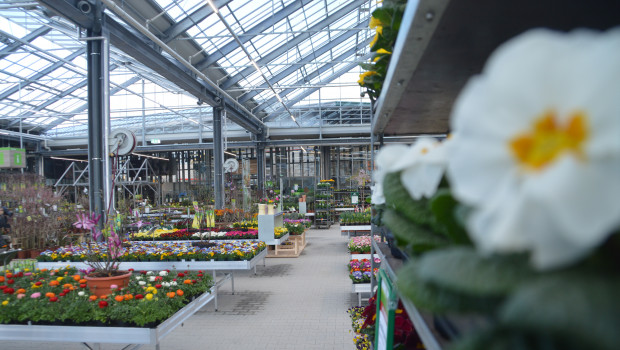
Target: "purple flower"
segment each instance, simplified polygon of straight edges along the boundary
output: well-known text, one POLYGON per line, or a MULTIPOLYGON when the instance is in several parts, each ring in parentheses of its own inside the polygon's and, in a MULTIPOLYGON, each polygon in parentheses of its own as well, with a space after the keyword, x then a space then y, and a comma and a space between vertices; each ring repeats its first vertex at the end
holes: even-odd
POLYGON ((77 220, 73 225, 77 228, 82 229, 87 229, 89 230, 96 226, 96 224, 90 217, 83 213, 81 214, 76 214, 77 220))

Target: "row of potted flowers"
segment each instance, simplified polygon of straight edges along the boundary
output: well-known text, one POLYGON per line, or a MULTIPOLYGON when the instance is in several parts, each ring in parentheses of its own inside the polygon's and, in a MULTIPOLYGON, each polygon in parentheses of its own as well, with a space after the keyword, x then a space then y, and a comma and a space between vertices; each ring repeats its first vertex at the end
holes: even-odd
MULTIPOLYGON (((118 261, 169 261, 194 260, 199 261, 214 260, 239 261, 251 259, 267 247, 262 241, 227 241, 225 242, 214 242, 208 247, 193 246, 190 242, 127 242, 127 246, 123 247, 118 257, 118 261)), ((106 244, 92 244, 90 252, 86 244, 62 247, 55 250, 46 250, 36 259, 41 262, 74 261, 87 261, 94 255, 99 258, 105 257, 108 253, 106 244)))
MULTIPOLYGON (((351 254, 370 254, 371 250, 371 236, 356 236, 351 238, 348 244, 348 249, 351 254)), ((380 241, 380 236, 374 236, 376 241, 380 241)))
POLYGON ((208 291, 213 285, 212 277, 200 271, 171 271, 167 270, 158 272, 134 271, 126 288, 114 288, 111 294, 98 297, 90 293, 85 280, 85 273, 74 268, 68 267, 62 269, 48 270, 0 271, 0 324, 29 324, 49 325, 153 327, 167 319, 197 296, 208 291))
MULTIPOLYGON (((377 275, 378 268, 372 269, 370 259, 364 259, 360 260, 356 259, 352 259, 349 263, 349 276, 354 284, 365 283, 370 283, 371 278, 371 274, 377 275)), ((375 262, 377 266, 381 263, 380 258, 375 258, 375 262)))
MULTIPOLYGON (((193 240, 210 240, 243 239, 258 239, 258 233, 257 229, 247 229, 224 228, 220 229, 210 229, 206 231, 191 230, 185 229, 176 229, 168 231, 152 232, 139 232, 128 237, 133 241, 152 241, 193 240)), ((283 236, 288 232, 285 227, 277 227, 274 232, 276 238, 279 238, 283 236)))

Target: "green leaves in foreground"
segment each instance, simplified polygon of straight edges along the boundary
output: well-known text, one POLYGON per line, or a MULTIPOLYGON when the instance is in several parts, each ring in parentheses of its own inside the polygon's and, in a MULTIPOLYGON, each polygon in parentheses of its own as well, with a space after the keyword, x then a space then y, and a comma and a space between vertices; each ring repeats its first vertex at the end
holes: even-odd
POLYGON ((541 332, 551 334, 564 339, 573 339, 577 342, 584 344, 583 349, 617 349, 620 345, 620 303, 618 299, 620 295, 620 282, 617 275, 607 275, 590 271, 548 274, 543 278, 525 284, 518 289, 504 305, 500 311, 500 322, 512 328, 532 332, 541 332))
POLYGON ((429 229, 411 222, 395 211, 391 209, 386 209, 383 215, 383 220, 397 239, 399 245, 410 252, 419 253, 447 245, 448 241, 442 236, 438 235, 429 229))

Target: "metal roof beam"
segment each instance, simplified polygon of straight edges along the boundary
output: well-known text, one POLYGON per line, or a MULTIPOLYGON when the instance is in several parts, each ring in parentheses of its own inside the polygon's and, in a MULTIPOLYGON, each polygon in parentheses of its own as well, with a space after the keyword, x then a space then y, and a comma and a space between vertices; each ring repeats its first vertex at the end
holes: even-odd
MULTIPOLYGON (((351 37, 359 31, 356 29, 352 29, 343 33, 316 50, 310 53, 281 72, 272 77, 269 81, 273 86, 279 81, 293 73, 300 68, 299 65, 304 65, 313 62, 315 58, 327 52, 351 37)), ((260 90, 254 90, 242 96, 239 100, 239 102, 244 103, 261 92, 260 90)), ((267 84, 263 84, 258 87, 258 89, 267 88, 267 84)), ((360 22, 359 25, 364 22, 360 22)))
MULTIPOLYGON (((295 1, 248 30, 242 36, 238 37, 242 44, 246 43, 252 39, 257 35, 262 33, 267 29, 282 20, 287 18, 290 15, 304 6, 304 1, 295 1)), ((234 40, 232 40, 196 64, 196 68, 202 71, 225 56, 229 54, 239 47, 238 43, 234 40)))
MULTIPOLYGON (((357 63, 351 63, 344 67, 327 78, 322 80, 325 84, 332 81, 354 68, 359 64, 357 63)), ((311 88, 313 89, 308 89, 302 93, 298 96, 291 100, 287 101, 287 107, 291 108, 291 107, 316 91, 321 88, 311 88)), ((285 110, 281 108, 271 113, 268 117, 264 119, 264 123, 265 122, 269 121, 285 110)))
MULTIPOLYGON (((330 69, 335 65, 339 63, 346 58, 353 55, 357 52, 357 48, 354 47, 338 56, 332 63, 326 64, 320 67, 316 70, 312 72, 295 83, 294 85, 303 85, 305 81, 309 81, 317 77, 322 73, 330 69)), ((268 106, 279 101, 274 97, 260 104, 256 109, 259 113, 265 109, 268 106)), ((280 96, 282 97, 294 91, 299 90, 295 88, 290 88, 288 89, 284 89, 279 92, 280 96)), ((353 66, 358 65, 357 61, 353 66)), ((315 88, 313 91, 317 90, 315 88)))
MULTIPOLYGON (((205 19, 213 13, 213 11, 209 5, 205 1, 205 5, 193 12, 189 15, 168 28, 164 32, 164 38, 161 39, 167 43, 173 40, 187 31, 187 30, 196 25, 205 19)), ((215 0, 214 4, 218 9, 228 4, 232 0, 215 0)))
MULTIPOLYGON (((199 100, 213 106, 222 103, 229 106, 234 106, 236 101, 230 101, 224 96, 220 98, 215 88, 198 80, 196 75, 190 69, 185 67, 177 59, 169 59, 162 55, 157 44, 143 35, 119 23, 108 15, 104 14, 102 20, 109 36, 111 44, 194 96, 199 100)), ((55 10, 76 24, 86 28, 92 27, 96 24, 89 15, 85 15, 74 6, 73 1, 65 0, 37 0, 46 6, 55 10)), ((236 108, 231 108, 229 115, 230 119, 250 132, 258 134, 263 131, 264 125, 260 121, 241 111, 236 108)))
MULTIPOLYGON (((5 99, 14 94, 20 91, 20 89, 27 87, 27 86, 51 73, 66 64, 64 61, 58 61, 44 69, 38 72, 32 76, 27 78, 27 80, 19 83, 1 93, 0 94, 0 101, 5 99)), ((85 49, 83 48, 72 53, 65 58, 65 60, 70 61, 85 53, 85 49)))
POLYGON ((16 51, 22 46, 24 45, 24 42, 32 42, 37 38, 41 36, 46 34, 51 31, 51 27, 43 26, 34 30, 25 36, 20 40, 13 43, 0 50, 0 60, 3 59, 12 53, 16 51))
MULTIPOLYGON (((309 28, 307 32, 299 35, 270 52, 257 61, 257 65, 266 65, 295 46, 310 38, 312 34, 319 31, 345 16, 347 14, 358 9, 362 4, 367 2, 367 0, 354 0, 348 4, 319 22, 313 26, 309 28)), ((236 75, 228 79, 222 84, 222 88, 226 89, 232 86, 256 70, 252 65, 240 71, 237 75, 236 75)))

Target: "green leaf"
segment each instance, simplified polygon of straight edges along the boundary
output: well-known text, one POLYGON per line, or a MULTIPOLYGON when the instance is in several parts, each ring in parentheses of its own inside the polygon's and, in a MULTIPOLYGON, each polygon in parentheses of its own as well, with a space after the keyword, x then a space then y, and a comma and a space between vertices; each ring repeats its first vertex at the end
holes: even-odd
POLYGON ((363 68, 364 70, 369 71, 375 71, 375 68, 373 63, 359 63, 359 66, 363 68))
POLYGON ((465 335, 447 347, 446 350, 478 350, 482 349, 489 350, 580 350, 585 349, 575 342, 570 342, 565 339, 554 337, 547 334, 532 334, 506 329, 495 327, 482 331, 473 332, 465 335))
POLYGON ((480 295, 503 296, 513 290, 524 281, 532 278, 536 274, 530 269, 526 255, 509 255, 495 256, 486 258, 479 255, 473 247, 452 247, 427 253, 419 261, 418 269, 420 277, 432 283, 448 289, 473 295, 480 295))
POLYGON ((398 240, 400 245, 406 249, 414 253, 419 253, 444 246, 449 243, 445 238, 423 227, 405 219, 395 211, 387 208, 383 216, 383 220, 398 240))
POLYGON ((377 19, 381 22, 382 26, 387 26, 388 24, 389 26, 392 21, 392 16, 391 12, 386 9, 382 8, 377 8, 377 9, 373 11, 372 16, 373 17, 377 19))
POLYGON ((497 308, 501 300, 495 297, 483 298, 474 296, 470 296, 445 289, 431 283, 421 277, 418 272, 416 260, 410 260, 398 273, 397 282, 397 286, 402 295, 408 298, 418 307, 429 311, 441 313, 452 312, 478 312, 489 313, 497 308))
POLYGON ((464 228, 455 216, 456 207, 458 206, 458 202, 453 197, 449 189, 439 189, 435 195, 431 200, 430 205, 431 210, 435 215, 435 216, 446 228, 446 233, 453 242, 457 244, 472 244, 464 228))
POLYGON ((533 332, 550 334, 588 344, 584 349, 617 349, 620 342, 620 303, 617 299, 620 295, 620 281, 616 274, 607 275, 589 271, 574 271, 567 273, 548 274, 543 278, 528 283, 519 288, 500 310, 500 320, 508 326, 519 328, 533 332))

